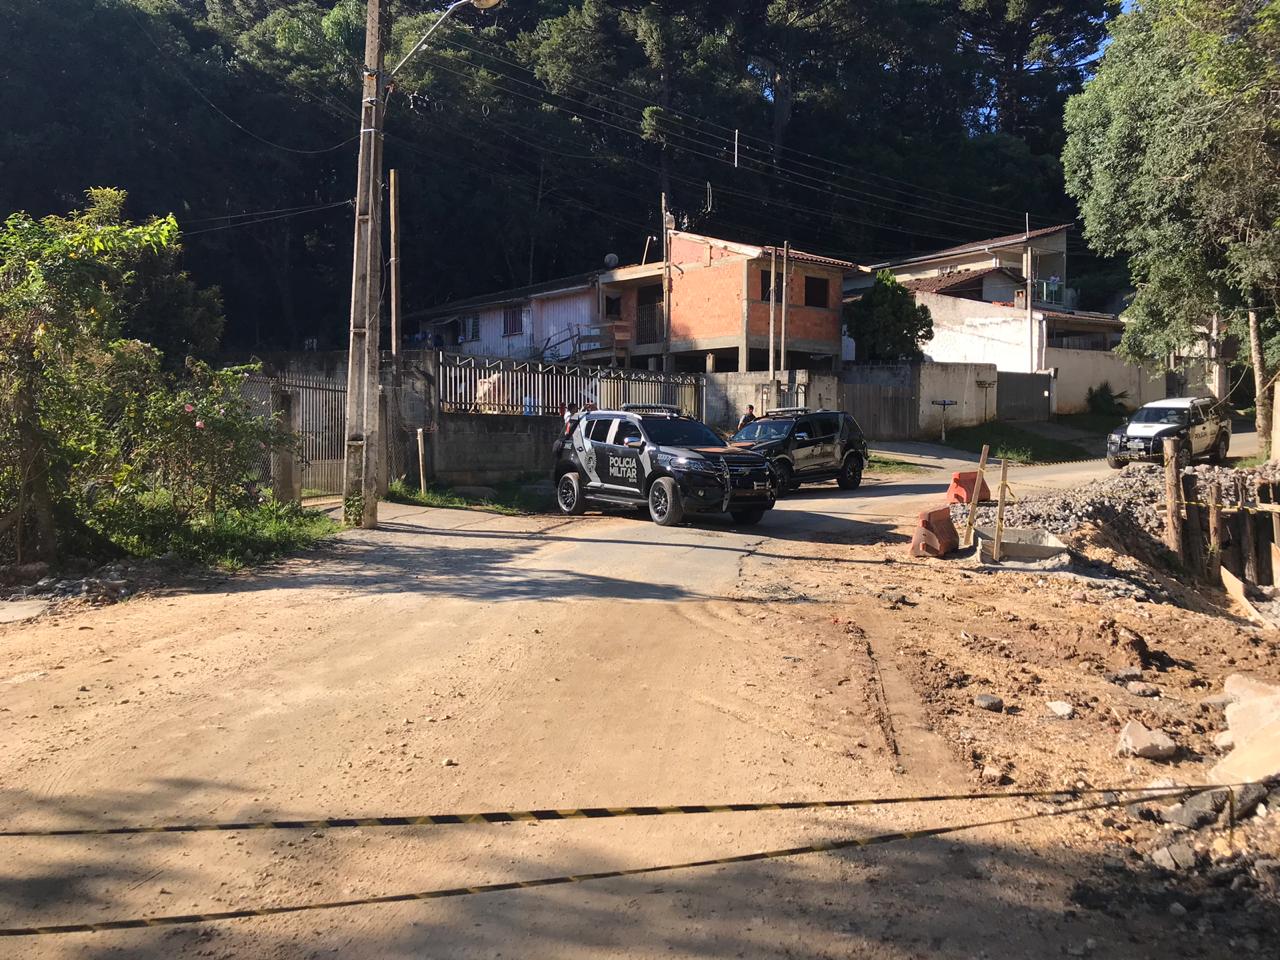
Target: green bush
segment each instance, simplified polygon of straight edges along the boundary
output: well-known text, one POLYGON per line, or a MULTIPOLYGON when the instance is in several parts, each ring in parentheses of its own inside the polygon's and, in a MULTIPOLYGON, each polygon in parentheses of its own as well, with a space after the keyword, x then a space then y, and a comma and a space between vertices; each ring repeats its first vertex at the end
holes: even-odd
MULTIPOLYGON (((0 536, 0 559, 56 561, 66 553, 89 558, 125 553, 144 556, 175 553, 187 559, 233 565, 273 555, 311 541, 333 528, 328 519, 270 501, 257 487, 272 452, 292 453, 296 441, 280 425, 258 415, 242 392, 249 367, 216 370, 190 358, 182 370, 167 368, 159 351, 143 342, 118 338, 122 322, 140 307, 129 297, 139 265, 156 262, 157 251, 174 251, 177 226, 171 217, 136 226, 120 220, 123 192, 90 190, 88 209, 65 217, 32 218, 17 213, 0 224, 0 536)), ((199 297, 204 318, 215 300, 199 297)), ((161 258, 173 270, 175 258, 161 258)))
POLYGON ((1115 392, 1108 381, 1104 381, 1096 387, 1089 387, 1086 393, 1086 405, 1089 413, 1101 417, 1112 417, 1125 415, 1128 409, 1125 402, 1129 396, 1127 391, 1115 392))

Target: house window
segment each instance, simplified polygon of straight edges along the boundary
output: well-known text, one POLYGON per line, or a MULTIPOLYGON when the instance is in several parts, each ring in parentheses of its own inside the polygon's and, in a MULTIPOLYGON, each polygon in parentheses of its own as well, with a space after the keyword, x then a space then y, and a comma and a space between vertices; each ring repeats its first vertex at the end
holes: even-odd
POLYGON ((523 332, 523 305, 512 305, 504 308, 503 323, 503 337, 517 336, 523 332))
POLYGON ((478 314, 471 314, 469 315, 462 315, 457 318, 459 334, 459 342, 476 341, 480 339, 480 319, 478 314))
POLYGON ((805 276, 805 307, 813 307, 828 308, 830 303, 829 292, 830 280, 823 277, 805 276))
POLYGON ((760 300, 765 301, 770 301, 771 281, 772 277, 770 269, 762 269, 760 275, 760 300))

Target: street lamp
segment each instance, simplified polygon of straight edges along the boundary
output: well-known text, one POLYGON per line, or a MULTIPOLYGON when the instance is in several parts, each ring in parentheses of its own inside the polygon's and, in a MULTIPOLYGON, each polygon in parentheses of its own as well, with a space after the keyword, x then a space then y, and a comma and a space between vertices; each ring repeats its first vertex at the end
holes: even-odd
POLYGON ((421 48, 435 31, 460 7, 468 5, 481 10, 493 8, 501 4, 503 0, 455 0, 427 31, 409 52, 390 72, 389 76, 394 76, 421 48))
POLYGON ((380 347, 382 182, 382 128, 386 83, 426 42, 434 32, 460 7, 468 4, 482 10, 498 6, 503 0, 455 0, 389 74, 385 74, 383 44, 385 27, 381 0, 367 0, 366 39, 361 108, 359 160, 358 164, 345 436, 344 493, 344 521, 368 529, 377 526, 377 503, 382 490, 379 481, 383 443, 380 420, 380 347))

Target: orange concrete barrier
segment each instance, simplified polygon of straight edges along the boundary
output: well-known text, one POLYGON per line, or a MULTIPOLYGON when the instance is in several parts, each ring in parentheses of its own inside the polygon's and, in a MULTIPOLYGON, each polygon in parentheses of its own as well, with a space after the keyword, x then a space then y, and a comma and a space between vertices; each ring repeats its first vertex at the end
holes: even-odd
POLYGON ((949 507, 941 507, 921 512, 918 517, 918 525, 913 535, 910 551, 913 556, 941 557, 959 548, 959 535, 952 521, 949 507))
MULTIPOLYGON (((974 495, 974 489, 978 475, 976 471, 954 472, 946 496, 947 502, 965 504, 972 502, 974 495)), ((977 498, 979 502, 991 500, 991 494, 984 477, 977 498)))

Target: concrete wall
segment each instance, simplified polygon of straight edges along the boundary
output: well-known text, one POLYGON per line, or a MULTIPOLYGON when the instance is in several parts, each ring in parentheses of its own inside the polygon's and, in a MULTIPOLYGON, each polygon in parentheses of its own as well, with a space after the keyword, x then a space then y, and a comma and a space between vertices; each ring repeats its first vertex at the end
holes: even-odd
POLYGON ((447 486, 495 484, 527 474, 549 475, 552 465, 552 445, 563 431, 563 422, 557 417, 533 417, 484 414, 447 414, 440 418, 438 430, 431 436, 432 458, 432 480, 447 486))
POLYGON ((956 400, 957 404, 946 409, 947 428, 977 425, 995 418, 996 412, 997 389, 994 385, 985 390, 978 386, 978 381, 993 383, 997 380, 997 370, 994 364, 955 364, 921 363, 919 367, 918 394, 919 399, 918 436, 922 438, 936 438, 940 436, 943 416, 942 408, 933 404, 933 400, 956 400))
POLYGON ((1014 372, 1035 372, 1033 359, 1035 355, 1028 344, 1029 321, 1026 310, 935 294, 922 292, 915 295, 917 303, 927 306, 933 318, 934 338, 922 346, 929 360, 936 363, 991 364, 999 369, 1014 372))
POLYGON ((1045 352, 1046 366, 1057 370, 1057 375, 1053 382, 1053 412, 1063 414, 1086 411, 1086 390, 1107 381, 1115 392, 1128 391, 1126 403, 1131 409, 1166 396, 1164 373, 1151 373, 1143 368, 1126 363, 1117 355, 1112 352, 1047 348, 1045 352))
MULTIPOLYGON (((746 371, 707 374, 705 422, 714 427, 728 429, 734 427, 748 404, 754 404, 758 415, 772 404, 768 371, 746 371)), ((839 384, 835 374, 801 369, 778 374, 778 395, 785 401, 803 394, 803 405, 815 409, 824 408, 837 409, 839 402, 839 384)))

